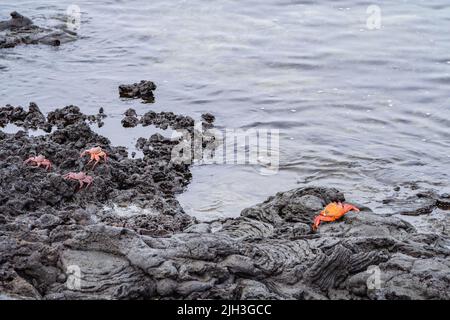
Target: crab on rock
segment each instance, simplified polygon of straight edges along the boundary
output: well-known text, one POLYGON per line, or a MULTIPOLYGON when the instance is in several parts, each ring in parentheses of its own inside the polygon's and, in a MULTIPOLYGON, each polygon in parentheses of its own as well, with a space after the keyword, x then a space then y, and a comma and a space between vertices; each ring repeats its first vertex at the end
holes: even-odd
POLYGON ((84 184, 85 182, 86 184, 86 188, 90 186, 90 185, 93 181, 93 177, 85 174, 84 172, 80 172, 76 173, 74 172, 70 172, 66 174, 62 177, 66 180, 74 180, 79 182, 80 186, 80 190, 83 188, 84 184))
POLYGON ((80 156, 81 157, 86 156, 84 155, 88 154, 90 155, 90 159, 88 163, 88 164, 95 160, 95 162, 91 169, 93 169, 98 162, 99 162, 102 157, 106 163, 107 158, 107 154, 100 148, 102 147, 93 147, 93 148, 83 151, 80 156))
POLYGON ((51 164, 50 160, 46 159, 45 156, 41 155, 37 155, 39 156, 33 156, 24 161, 24 164, 28 164, 29 163, 38 167, 42 166, 45 167, 46 170, 50 170, 51 168, 51 164))
POLYGON ((338 202, 332 202, 325 207, 320 213, 319 215, 314 218, 313 230, 318 230, 319 224, 323 221, 327 222, 331 222, 336 220, 344 216, 348 212, 353 210, 359 212, 360 210, 355 206, 350 204, 338 202))

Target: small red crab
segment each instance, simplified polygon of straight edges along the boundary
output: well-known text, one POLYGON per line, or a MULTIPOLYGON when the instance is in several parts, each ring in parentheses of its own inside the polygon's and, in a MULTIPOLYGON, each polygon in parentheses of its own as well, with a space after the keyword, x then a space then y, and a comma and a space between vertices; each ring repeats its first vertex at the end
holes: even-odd
POLYGON ((51 168, 51 164, 50 160, 46 159, 45 156, 41 155, 37 155, 39 156, 33 156, 24 161, 24 164, 28 164, 28 163, 36 165, 38 167, 39 167, 42 165, 46 170, 50 170, 51 168))
POLYGON ((83 151, 80 156, 81 157, 86 156, 84 155, 88 154, 90 155, 90 159, 88 163, 88 164, 95 160, 95 162, 91 169, 93 169, 98 162, 99 162, 102 157, 106 163, 107 158, 107 154, 100 148, 102 147, 93 147, 93 148, 83 151))
POLYGON ((69 172, 63 176, 64 179, 69 180, 74 180, 79 182, 80 186, 80 190, 83 188, 84 184, 85 182, 86 184, 86 188, 90 186, 93 181, 93 177, 85 174, 84 172, 79 172, 77 173, 73 172, 69 172))
POLYGON ((321 221, 331 222, 336 220, 342 217, 348 212, 353 210, 359 212, 360 210, 355 206, 350 204, 338 202, 332 202, 325 207, 320 213, 319 215, 315 217, 313 226, 313 230, 317 230, 321 221))

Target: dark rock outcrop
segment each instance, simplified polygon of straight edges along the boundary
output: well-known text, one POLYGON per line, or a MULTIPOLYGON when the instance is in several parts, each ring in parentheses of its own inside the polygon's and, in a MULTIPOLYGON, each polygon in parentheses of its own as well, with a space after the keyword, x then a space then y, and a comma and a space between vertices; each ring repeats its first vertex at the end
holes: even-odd
POLYGON ((12 48, 22 44, 41 44, 53 46, 59 46, 64 43, 76 40, 76 34, 63 28, 57 29, 51 29, 39 27, 32 22, 32 20, 16 12, 11 12, 11 19, 4 21, 0 21, 0 49, 8 48, 12 48))
POLYGON ((29 28, 34 26, 32 20, 22 15, 15 11, 10 14, 11 18, 10 20, 4 21, 0 21, 0 31, 9 30, 13 30, 23 28, 29 28))
POLYGON ((5 126, 10 123, 26 129, 40 129, 50 133, 53 127, 63 128, 71 124, 82 122, 87 120, 91 123, 96 123, 100 128, 103 124, 103 120, 106 116, 102 108, 97 115, 84 115, 77 106, 72 105, 50 112, 46 118, 35 103, 30 103, 29 107, 27 112, 22 106, 14 107, 8 104, 4 107, 0 107, 0 128, 5 126))
MULTIPOLYGON (((312 219, 323 206, 331 201, 345 201, 344 195, 336 189, 314 187, 302 188, 279 193, 262 203, 244 210, 239 218, 200 223, 184 213, 175 196, 190 181, 189 165, 171 163, 170 153, 177 143, 160 135, 138 139, 144 153, 144 159, 129 159, 124 148, 111 146, 109 140, 92 132, 81 116, 71 109, 63 111, 72 120, 56 121, 61 127, 47 136, 29 137, 23 132, 11 134, 0 133, 0 285, 0 293, 6 297, 40 299, 152 299, 159 298, 204 299, 450 299, 450 253, 448 239, 436 234, 419 232, 410 224, 395 217, 380 216, 365 208, 359 213, 349 213, 339 221, 323 224, 316 233, 311 230, 312 219), (85 168, 78 152, 94 145, 100 145, 109 155, 108 162, 99 164, 92 173, 95 181, 89 189, 76 192, 76 183, 63 180, 60 174, 85 168), (52 171, 48 172, 39 168, 24 166, 21 162, 31 154, 43 154, 54 163, 52 171)), ((194 123, 192 119, 165 115, 165 126, 180 127, 194 123)), ((145 121, 156 124, 163 120, 159 114, 148 114, 145 121)))
MULTIPOLYGON (((312 233, 308 224, 299 222, 271 223, 245 217, 192 225, 181 231, 161 236, 139 234, 135 226, 117 227, 105 221, 64 222, 46 232, 39 231, 44 227, 34 228, 21 244, 18 237, 26 234, 19 223, 14 229, 11 223, 4 225, 1 244, 8 248, 1 258, 8 263, 3 266, 7 279, 2 285, 2 290, 10 294, 46 299, 75 298, 155 298, 288 299, 448 299, 449 273, 450 269, 449 250, 440 236, 417 233, 412 226, 396 218, 378 217, 367 209, 358 214, 349 214, 343 221, 322 225, 318 234, 312 233), (79 273, 79 279, 67 272, 75 268, 79 273), (13 254, 18 250, 23 254, 20 259, 13 254), (300 229, 300 233, 291 232, 300 229)), ((271 216, 267 221, 276 221, 285 214, 279 206, 283 198, 297 204, 284 203, 292 209, 299 207, 298 216, 314 216, 316 208, 314 202, 326 202, 329 195, 340 194, 335 190, 307 188, 282 193, 262 204, 246 210, 252 217, 271 216)), ((149 224, 157 225, 161 221, 155 221, 149 224)))
POLYGON ((127 128, 132 127, 136 127, 139 123, 139 119, 138 119, 136 111, 134 109, 130 108, 124 113, 125 117, 126 118, 123 118, 121 122, 123 127, 127 128))
POLYGON ((51 125, 48 124, 45 117, 40 110, 38 106, 34 103, 30 103, 28 111, 26 111, 21 107, 15 107, 8 105, 4 107, 0 107, 0 127, 5 127, 9 122, 27 129, 41 129, 47 132, 51 132, 51 125))
POLYGON ((125 98, 131 98, 135 99, 140 98, 146 103, 150 103, 154 102, 154 96, 153 91, 157 88, 155 84, 151 81, 140 80, 141 82, 128 85, 119 85, 119 93, 120 97, 125 98))

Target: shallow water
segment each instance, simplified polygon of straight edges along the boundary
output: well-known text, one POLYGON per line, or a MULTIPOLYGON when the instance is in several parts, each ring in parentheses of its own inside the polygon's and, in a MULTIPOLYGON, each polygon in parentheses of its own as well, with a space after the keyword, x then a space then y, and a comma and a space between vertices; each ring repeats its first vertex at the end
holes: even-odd
MULTIPOLYGON (((26 105, 33 100, 44 112, 70 104, 78 105, 86 113, 96 113, 101 106, 109 116, 100 132, 118 144, 132 144, 136 133, 150 135, 152 129, 127 130, 120 127, 121 114, 131 106, 141 113, 151 110, 191 115, 197 120, 204 111, 214 113, 219 128, 267 128, 281 130, 279 174, 264 176, 253 166, 233 165, 198 166, 193 169, 194 179, 186 192, 179 197, 186 211, 202 219, 211 219, 220 216, 237 216, 242 208, 261 201, 273 193, 304 185, 326 185, 342 189, 350 201, 370 207, 378 212, 389 213, 397 209, 382 204, 381 200, 395 194, 393 188, 398 185, 413 183, 442 192, 449 192, 450 136, 449 90, 450 82, 450 8, 445 0, 419 1, 376 1, 381 9, 382 29, 370 30, 366 25, 368 3, 364 1, 237 1, 162 1, 80 0, 75 3, 81 7, 82 17, 78 40, 56 48, 44 46, 25 46, 0 51, 0 104, 26 105), (120 101, 117 90, 118 84, 134 82, 141 79, 153 80, 158 85, 155 104, 142 104, 137 101, 120 101)), ((16 10, 44 25, 60 24, 68 5, 57 1, 18 1, 0 4, 0 19, 7 19, 10 11, 16 10)))

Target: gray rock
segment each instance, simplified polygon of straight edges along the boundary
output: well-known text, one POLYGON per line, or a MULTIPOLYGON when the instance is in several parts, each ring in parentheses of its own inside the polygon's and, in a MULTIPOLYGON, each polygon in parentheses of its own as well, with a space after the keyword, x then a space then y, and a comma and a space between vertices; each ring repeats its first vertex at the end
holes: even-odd
MULTIPOLYGON (((143 159, 128 159, 123 148, 112 147, 108 139, 94 133, 85 122, 86 118, 73 108, 67 108, 49 118, 61 127, 50 134, 39 137, 29 137, 24 132, 0 135, 0 293, 5 297, 40 299, 157 299, 161 298, 192 299, 450 299, 450 253, 448 238, 434 233, 420 233, 410 224, 396 217, 381 216, 363 207, 360 213, 349 213, 335 222, 322 224, 316 233, 310 228, 314 217, 330 201, 345 201, 344 195, 337 190, 319 187, 300 188, 276 194, 262 203, 243 210, 239 218, 200 223, 185 214, 176 199, 176 193, 182 191, 191 178, 189 167, 170 163, 171 150, 178 143, 159 135, 139 139, 138 144, 145 149, 143 159), (88 191, 77 191, 75 185, 60 178, 61 174, 83 166, 79 159, 80 151, 98 144, 109 154, 108 164, 101 163, 93 170, 94 182, 88 191), (33 152, 42 153, 54 163, 52 173, 24 166, 22 161, 33 152), (104 207, 118 202, 140 206, 146 213, 123 217, 104 207)), ((145 115, 145 121, 160 121, 168 127, 185 126, 189 131, 192 119, 167 113, 155 114, 145 115)), ((23 117, 21 110, 10 109, 7 117, 23 117)))
POLYGON ((154 102, 154 96, 153 91, 156 90, 156 84, 151 81, 142 80, 138 83, 127 85, 124 84, 119 86, 119 93, 120 97, 125 98, 141 98, 145 103, 149 103, 154 102))
POLYGON ((0 31, 17 29, 22 28, 30 27, 34 24, 33 23, 29 18, 25 17, 18 13, 18 12, 15 11, 10 14, 11 18, 10 20, 4 21, 0 21, 0 31))
POLYGON ((18 45, 25 44, 41 44, 53 46, 59 46, 64 43, 76 40, 76 33, 71 32, 62 28, 49 29, 40 27, 34 24, 32 20, 16 12, 11 12, 11 19, 4 21, 0 21, 0 41, 0 49, 8 48, 12 48, 18 45))

